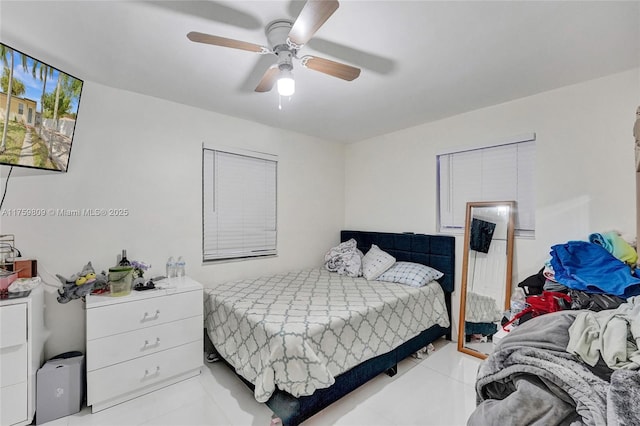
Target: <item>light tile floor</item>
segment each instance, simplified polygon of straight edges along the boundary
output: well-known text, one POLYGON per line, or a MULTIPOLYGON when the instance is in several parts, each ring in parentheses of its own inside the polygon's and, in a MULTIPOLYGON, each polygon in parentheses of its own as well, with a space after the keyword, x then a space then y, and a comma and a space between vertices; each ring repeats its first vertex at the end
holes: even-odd
MULTIPOLYGON (((398 366, 398 374, 392 378, 382 374, 304 422, 302 426, 349 425, 421 425, 428 426, 463 425, 475 407, 475 396, 474 385, 479 359, 457 352, 455 343, 442 339, 434 343, 437 350, 422 359, 408 358, 398 366)), ((198 376, 93 414, 86 407, 79 413, 43 424, 47 426, 138 425, 239 425, 269 426, 272 412, 265 405, 256 402, 251 391, 222 363, 205 364, 202 373, 198 376)))

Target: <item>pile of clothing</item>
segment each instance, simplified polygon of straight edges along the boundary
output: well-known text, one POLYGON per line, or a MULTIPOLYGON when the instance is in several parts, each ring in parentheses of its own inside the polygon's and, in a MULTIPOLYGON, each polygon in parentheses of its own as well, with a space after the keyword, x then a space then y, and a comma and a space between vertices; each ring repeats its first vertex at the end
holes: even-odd
POLYGON ((640 277, 637 270, 638 253, 616 232, 589 235, 589 241, 571 241, 551 247, 551 258, 538 273, 518 284, 526 292, 526 309, 517 314, 520 323, 497 344, 493 353, 480 365, 476 383, 477 407, 468 420, 468 425, 539 424, 552 425, 585 424, 640 425, 640 405, 636 403, 640 397, 640 277), (528 310, 531 316, 520 315, 528 310))
POLYGON ((479 367, 476 384, 477 407, 467 422, 469 426, 537 424, 546 425, 640 425, 640 363, 640 297, 635 296, 616 309, 598 312, 565 310, 540 316, 516 328, 500 341, 495 350, 479 367), (605 332, 599 332, 606 325, 605 332))
POLYGON ((640 295, 640 277, 636 268, 638 257, 637 251, 615 231, 591 234, 588 241, 572 241, 552 246, 549 259, 537 274, 531 276, 517 285, 524 290, 527 296, 536 296, 551 293, 561 293, 569 297, 556 298, 560 309, 586 309, 597 311, 616 308, 630 297, 640 295))

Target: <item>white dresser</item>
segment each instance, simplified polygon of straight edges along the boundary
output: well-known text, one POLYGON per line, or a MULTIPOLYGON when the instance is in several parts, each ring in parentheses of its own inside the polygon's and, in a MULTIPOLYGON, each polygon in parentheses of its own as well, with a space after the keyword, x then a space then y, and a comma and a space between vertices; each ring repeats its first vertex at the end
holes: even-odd
POLYGON ((35 410, 36 374, 43 361, 43 351, 45 331, 43 319, 44 303, 44 293, 42 287, 38 285, 28 297, 23 298, 7 299, 0 301, 0 425, 23 425, 32 423, 35 410))
POLYGON ((187 277, 159 280, 156 290, 132 291, 130 295, 119 297, 89 295, 86 299, 86 338, 87 404, 96 412, 122 402, 199 374, 203 360, 203 289, 201 284, 187 277))

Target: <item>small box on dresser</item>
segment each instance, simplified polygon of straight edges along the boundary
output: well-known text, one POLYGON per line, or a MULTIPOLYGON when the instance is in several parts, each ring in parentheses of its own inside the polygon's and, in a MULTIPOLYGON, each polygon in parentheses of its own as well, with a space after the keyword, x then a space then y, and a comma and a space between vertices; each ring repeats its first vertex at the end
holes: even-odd
POLYGON ((155 290, 133 291, 130 295, 119 297, 89 295, 86 299, 86 340, 87 404, 95 412, 196 375, 200 374, 203 358, 203 286, 187 276, 159 281, 155 290))

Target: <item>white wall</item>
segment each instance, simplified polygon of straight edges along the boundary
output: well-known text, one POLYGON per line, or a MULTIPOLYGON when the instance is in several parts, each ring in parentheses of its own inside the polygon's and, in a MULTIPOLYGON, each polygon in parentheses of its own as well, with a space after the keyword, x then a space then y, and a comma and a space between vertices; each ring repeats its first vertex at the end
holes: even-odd
MULTIPOLYGON (((38 259, 39 274, 54 287, 60 285, 51 274, 73 275, 89 260, 101 271, 114 264, 121 249, 128 249, 128 258, 149 262, 153 265, 151 275, 164 274, 165 262, 169 255, 186 257, 188 274, 205 284, 303 267, 320 266, 327 248, 338 243, 344 212, 344 145, 333 143, 278 129, 92 83, 85 81, 68 174, 56 174, 34 171, 27 174, 13 171, 3 209, 28 208, 80 209, 87 208, 127 208, 131 213, 126 217, 1 217, 0 232, 15 234, 16 244, 24 256, 38 259), (278 177, 278 257, 264 259, 203 265, 201 261, 201 142, 211 146, 224 146, 268 152, 279 156, 278 177)), ((46 357, 72 350, 84 350, 84 319, 83 302, 76 300, 62 306, 55 299, 56 288, 47 286, 45 320, 52 333, 46 345, 46 357)))
MULTIPOLYGON (((471 112, 348 145, 346 151, 346 199, 345 228, 398 232, 409 231, 424 233, 436 233, 436 155, 453 149, 487 145, 529 132, 536 132, 536 236, 534 240, 517 239, 515 245, 514 284, 537 272, 548 258, 551 245, 574 239, 586 239, 590 233, 616 229, 634 237, 636 224, 633 147, 634 141, 632 134, 636 108, 640 103, 640 69, 622 73, 471 112)), ((457 265, 456 288, 460 287, 462 247, 462 237, 457 238, 457 265)), ((454 320, 457 324, 458 293, 454 297, 454 320)))
MULTIPOLYGON (((93 83, 85 82, 68 174, 13 172, 3 208, 128 208, 128 217, 0 217, 0 233, 13 233, 25 257, 38 258, 40 273, 50 285, 59 286, 51 274, 71 275, 90 259, 99 270, 109 268, 122 248, 127 249, 130 258, 153 263, 152 275, 164 273, 164 263, 169 255, 186 257, 188 273, 205 284, 295 268, 320 265, 326 249, 337 242, 341 228, 367 230, 436 233, 436 154, 457 148, 485 145, 527 132, 537 132, 537 227, 535 240, 516 240, 515 283, 537 271, 546 259, 551 245, 613 228, 634 235, 635 218, 632 129, 640 94, 640 70, 634 70, 442 120, 345 146, 93 83), (202 265, 201 260, 201 143, 264 151, 279 155, 278 258, 202 265)), ((55 287, 47 287, 45 319, 51 332, 46 348, 47 357, 68 350, 84 350, 84 313, 81 301, 60 305, 55 299, 55 287)), ((456 285, 459 289, 462 246, 459 238, 456 285)), ((456 294, 454 320, 458 317, 456 294)))

